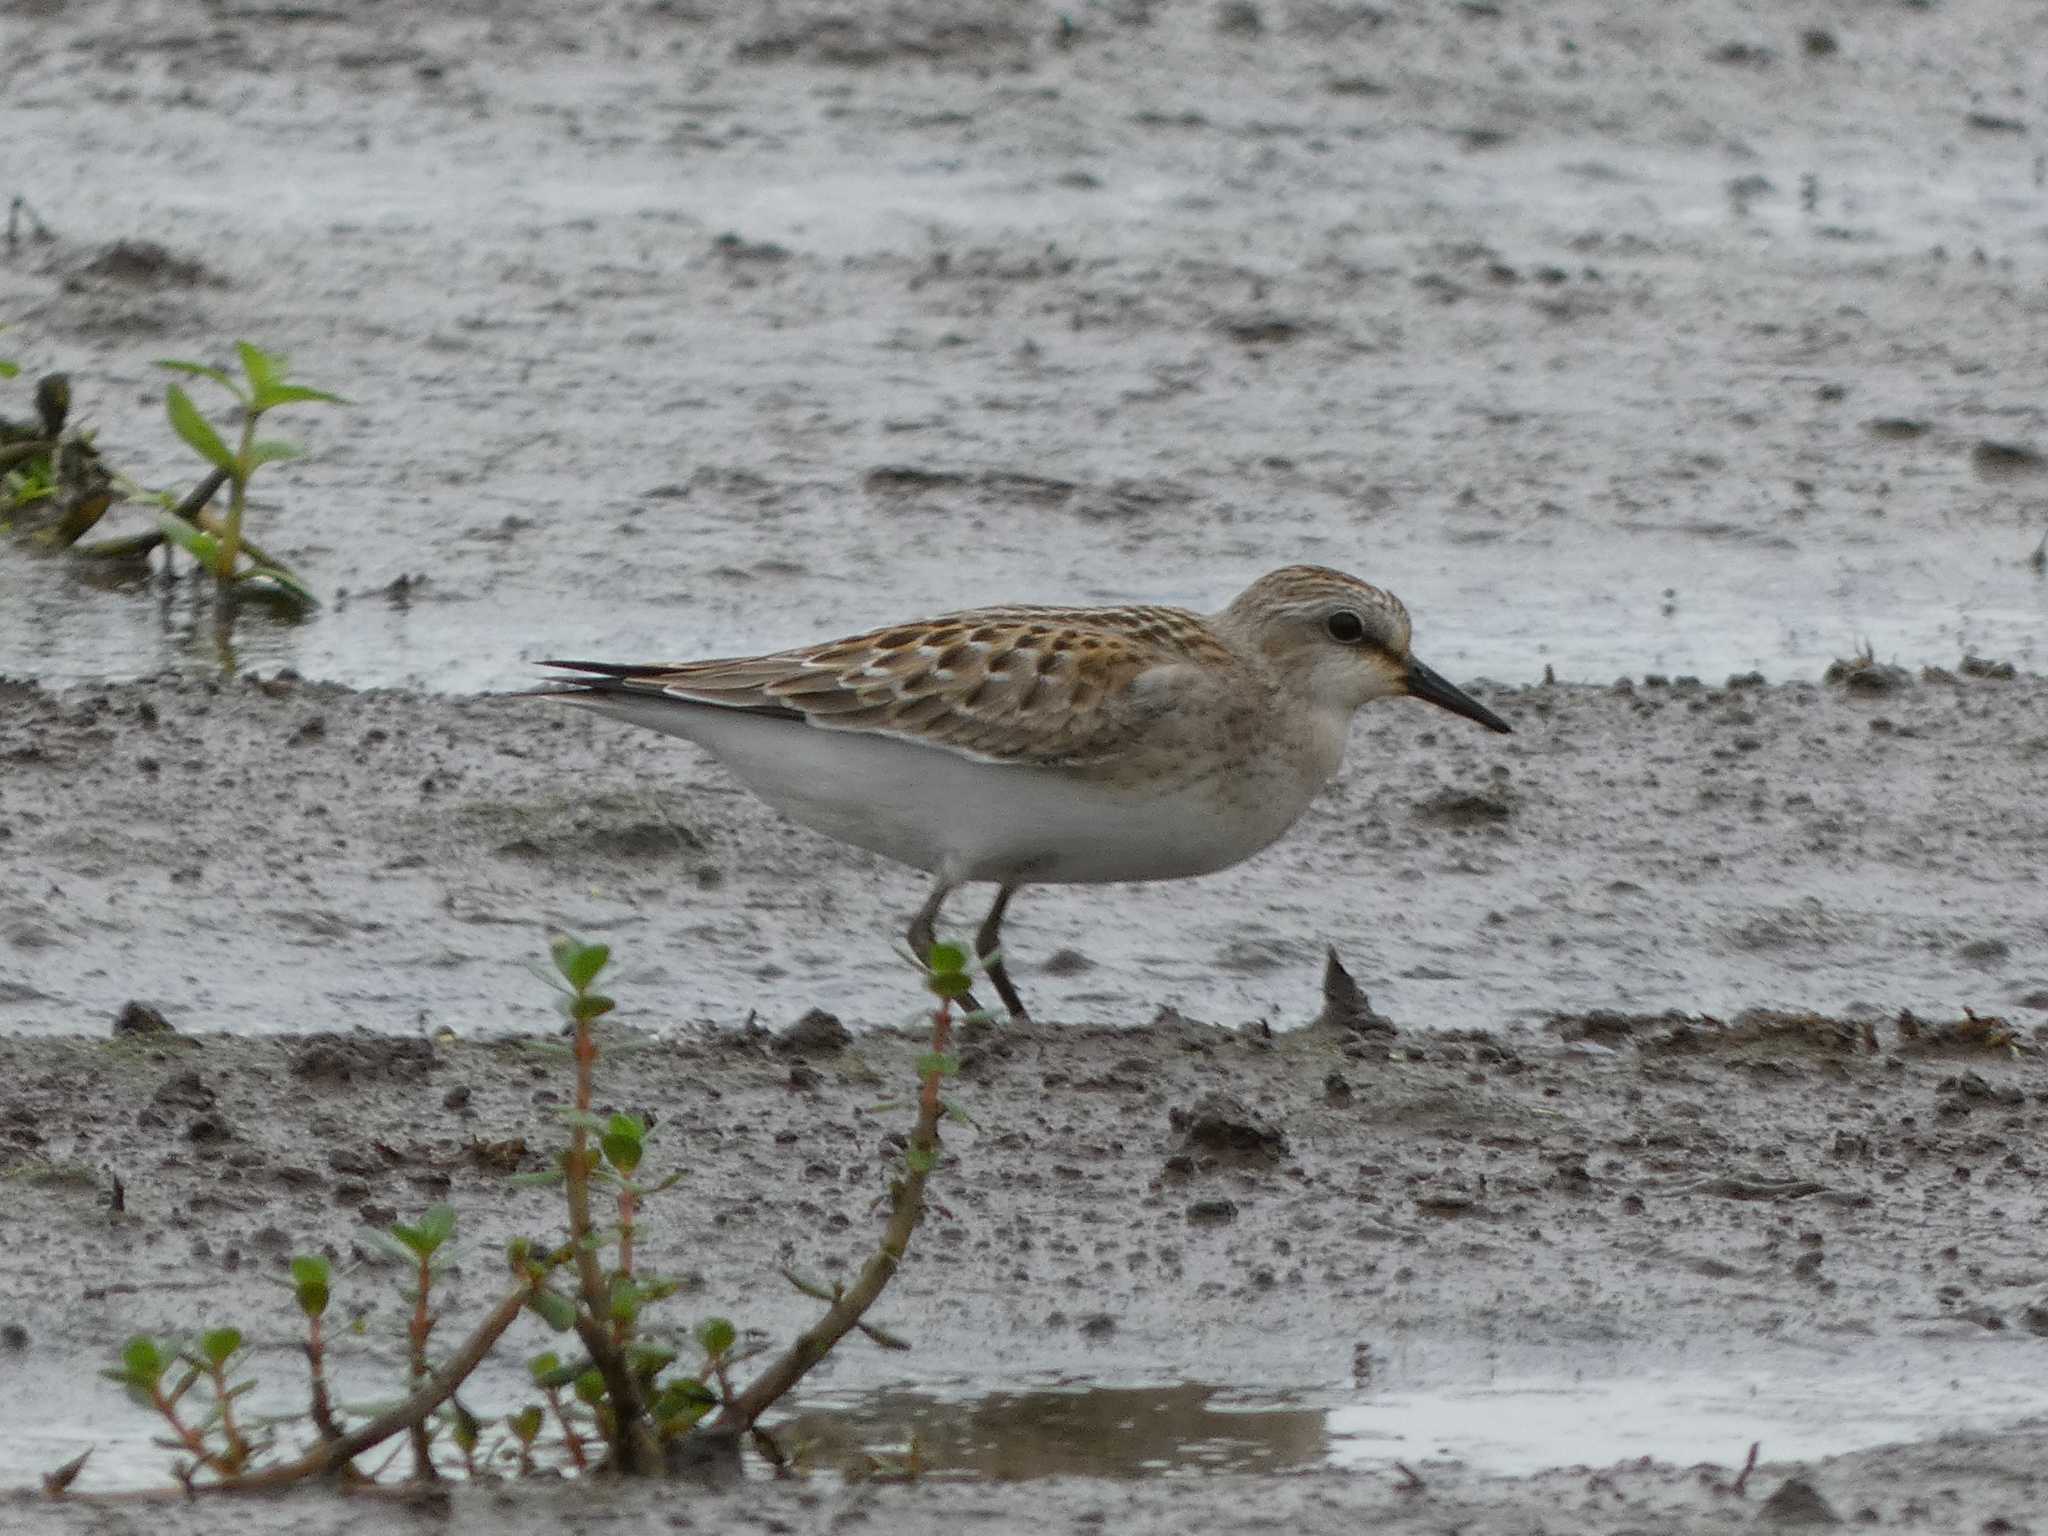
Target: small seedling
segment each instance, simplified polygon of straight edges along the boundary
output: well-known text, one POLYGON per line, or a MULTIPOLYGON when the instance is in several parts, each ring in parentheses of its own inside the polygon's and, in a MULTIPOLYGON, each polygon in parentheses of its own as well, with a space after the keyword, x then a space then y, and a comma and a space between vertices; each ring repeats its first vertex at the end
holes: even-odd
POLYGON ((243 374, 241 380, 212 365, 173 359, 158 360, 158 367, 212 381, 229 392, 240 406, 238 441, 231 450, 226 437, 199 409, 182 386, 173 383, 166 390, 166 414, 178 436, 227 481, 230 505, 218 529, 210 529, 170 507, 159 516, 160 531, 211 570, 223 592, 233 592, 243 583, 260 583, 309 608, 316 600, 295 574, 248 543, 244 531, 248 484, 261 466, 297 457, 299 450, 288 442, 257 437, 258 424, 269 411, 293 403, 347 404, 339 395, 285 381, 285 360, 244 341, 236 343, 243 374))
MULTIPOLYGON (((822 1318, 783 1349, 750 1383, 737 1378, 762 1350, 727 1316, 704 1317, 684 1335, 661 1330, 655 1311, 682 1287, 639 1267, 636 1229, 644 1200, 675 1185, 679 1173, 649 1179, 650 1127, 640 1115, 594 1110, 599 1023, 616 1005, 596 988, 611 959, 609 947, 562 937, 551 946, 551 976, 573 1034, 574 1100, 561 1116, 568 1140, 553 1171, 513 1181, 562 1188, 569 1230, 560 1244, 517 1239, 505 1253, 513 1287, 454 1349, 436 1358, 436 1279, 460 1229, 455 1208, 440 1204, 377 1235, 409 1272, 405 1399, 371 1417, 338 1409, 328 1391, 326 1322, 337 1278, 326 1258, 306 1254, 291 1261, 288 1285, 305 1330, 314 1442, 296 1458, 264 1464, 271 1442, 250 1437, 234 1405, 254 1384, 238 1378, 244 1335, 233 1327, 213 1328, 180 1348, 143 1335, 130 1340, 109 1376, 166 1423, 183 1494, 268 1491, 332 1475, 373 1483, 380 1469, 358 1470, 356 1457, 404 1435, 415 1482, 509 1468, 528 1475, 547 1468, 657 1476, 667 1469, 665 1446, 703 1430, 748 1437, 778 1467, 786 1460, 758 1421, 850 1332, 859 1330, 886 1348, 909 1347, 864 1317, 898 1271, 925 1210, 925 1187, 938 1162, 942 1082, 959 1070, 948 1050, 956 1001, 967 993, 974 962, 966 945, 939 943, 922 969, 933 1002, 929 1048, 916 1061, 920 1092, 903 1173, 889 1186, 889 1217, 876 1249, 851 1283, 823 1285, 783 1272, 796 1288, 828 1305, 822 1318), (528 1378, 538 1397, 495 1419, 474 1413, 456 1396, 515 1321, 530 1312, 563 1342, 528 1359, 528 1378), (616 1193, 617 1222, 599 1226, 591 1210, 596 1186, 616 1193)), ((48 1497, 71 1498, 76 1462, 44 1479, 48 1497)), ((885 1470, 914 1477, 920 1471, 915 1447, 907 1463, 885 1470)))

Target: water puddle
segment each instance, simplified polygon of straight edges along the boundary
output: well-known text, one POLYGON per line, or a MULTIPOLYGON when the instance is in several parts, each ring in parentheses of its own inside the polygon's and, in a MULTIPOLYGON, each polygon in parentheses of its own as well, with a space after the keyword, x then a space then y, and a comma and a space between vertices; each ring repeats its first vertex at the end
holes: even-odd
POLYGON ((1551 1378, 1502 1379, 1468 1387, 1396 1393, 1248 1392, 1199 1382, 1124 1388, 1081 1384, 976 1395, 904 1387, 816 1398, 776 1427, 777 1438, 803 1465, 857 1475, 898 1470, 913 1460, 924 1477, 1018 1482, 1068 1476, 1131 1478, 1177 1473, 1268 1472, 1317 1467, 1375 1470, 1451 1462, 1493 1475, 1524 1476, 1559 1467, 1606 1466, 1645 1457, 1664 1463, 1740 1465, 1753 1441, 1767 1460, 1808 1460, 1962 1431, 1992 1431, 2048 1415, 2048 1381, 2021 1377, 1993 1383, 1975 1368, 1967 1377, 1666 1374, 1567 1383, 1551 1378))
POLYGON ((820 1469, 859 1472, 871 1461, 885 1468, 912 1454, 926 1475, 988 1481, 1022 1481, 1065 1476, 1134 1478, 1179 1470, 1265 1472, 1325 1464, 1330 1458, 1329 1413, 1285 1395, 1240 1395, 1212 1385, 1184 1383, 1157 1387, 1077 1386, 961 1397, 917 1388, 893 1388, 838 1397, 813 1397, 810 1405, 774 1428, 778 1441, 803 1462, 820 1469))
MULTIPOLYGON (((806 1474, 853 1479, 906 1475, 949 1481, 1016 1482, 1075 1477, 1123 1479, 1341 1469, 1373 1474, 1455 1464, 1490 1476, 1523 1476, 1563 1467, 1605 1467, 1646 1457, 1665 1464, 1740 1466, 1753 1441, 1766 1461, 1809 1460, 1960 1432, 1992 1432, 2048 1418, 2048 1376, 2027 1369, 2038 1352, 2020 1347, 1951 1375, 1928 1371, 1926 1358, 1888 1372, 1653 1373, 1569 1382, 1537 1375, 1425 1390, 1362 1393, 1340 1388, 1253 1391, 1199 1382, 1114 1387, 1075 1379, 1017 1391, 901 1385, 803 1395, 795 1411, 769 1420, 779 1445, 806 1474)), ((160 1484, 169 1461, 144 1414, 64 1412, 84 1409, 80 1383, 52 1367, 35 1383, 60 1410, 13 1429, 0 1446, 0 1488, 26 1486, 91 1444, 94 1458, 81 1487, 103 1491, 160 1484)), ((297 1444, 302 1423, 280 1423, 283 1445, 297 1444)), ((84 1389, 102 1411, 110 1406, 96 1381, 84 1389)), ((290 1415, 296 1406, 280 1394, 268 1407, 290 1415)))

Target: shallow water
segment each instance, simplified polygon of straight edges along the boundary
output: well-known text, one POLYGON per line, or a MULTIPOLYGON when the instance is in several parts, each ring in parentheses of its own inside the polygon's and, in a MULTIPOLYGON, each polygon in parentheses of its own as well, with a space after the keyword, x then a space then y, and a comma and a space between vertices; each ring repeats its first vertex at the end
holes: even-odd
POLYGON ((824 1465, 908 1454, 913 1436, 930 1476, 1018 1481, 1057 1476, 1140 1477, 1166 1474, 1332 1467, 1377 1473, 1447 1461, 1491 1475, 1520 1476, 1571 1466, 1604 1467, 1645 1457, 1666 1464, 1740 1467, 1753 1441, 1763 1461, 1803 1461, 1956 1432, 1997 1430, 2048 1416, 2048 1385, 2012 1351, 1995 1361, 1974 1349, 1965 1368, 1946 1370, 1930 1358, 1882 1372, 1802 1373, 1786 1364, 1754 1371, 1656 1370, 1624 1377, 1531 1375, 1367 1394, 1348 1390, 1243 1391, 1201 1382, 1128 1388, 1080 1383, 1047 1390, 960 1394, 911 1388, 812 1397, 778 1433, 793 1446, 811 1442, 824 1465))
MULTIPOLYGON (((908 1382, 882 1387, 806 1391, 770 1424, 783 1451, 810 1472, 848 1477, 901 1474, 909 1465, 934 1481, 1027 1482, 1044 1478, 1136 1478, 1337 1468, 1388 1477, 1450 1464, 1489 1475, 1513 1477, 1570 1467, 1603 1468, 1644 1458, 1667 1465, 1739 1468, 1754 1442, 1764 1463, 1811 1461, 1876 1446, 2005 1429, 2048 1418, 2048 1383, 2024 1368, 2023 1351, 1975 1349, 1949 1369, 1917 1350, 1913 1362, 1874 1372, 1803 1373, 1785 1363, 1752 1371, 1654 1370, 1624 1377, 1531 1375, 1379 1392, 1324 1387, 1288 1391, 1192 1382, 1126 1386, 1076 1379, 1038 1388, 935 1387, 908 1382)), ((0 1444, 0 1487, 24 1485, 92 1444, 94 1460, 81 1488, 140 1487, 162 1480, 167 1454, 151 1444, 149 1415, 115 1405, 113 1387, 88 1386, 99 1412, 62 1412, 80 1393, 53 1370, 30 1368, 21 1380, 58 1407, 0 1444)), ((280 1358, 264 1374, 285 1381, 293 1364, 280 1358)), ((282 1428, 281 1443, 295 1445, 305 1426, 282 1428)), ((290 1411, 276 1392, 254 1406, 290 1411)))
MULTIPOLYGON (((258 71, 209 98, 143 35, 123 41, 120 90, 83 133, 70 110, 96 56, 53 24, 51 55, 0 108, 0 139, 37 146, 29 193, 59 236, 0 265, 0 307, 29 369, 64 367, 116 460, 153 485, 188 473, 162 422, 153 356, 219 353, 244 333, 295 355, 303 375, 359 402, 277 421, 311 456, 267 473, 251 518, 331 601, 307 624, 242 623, 239 664, 358 684, 468 691, 519 685, 548 653, 656 659, 770 648, 973 602, 1134 599, 1220 604, 1257 572, 1296 558, 1338 564, 1389 584, 1417 611, 1418 652, 1454 678, 1605 680, 1641 672, 1809 677, 1862 644, 1904 664, 1951 663, 1968 650, 2042 666, 2048 583, 2027 558, 2043 534, 2048 477, 1986 478, 1971 468, 1976 444, 2048 436, 2015 304, 2044 270, 2039 181, 2023 137, 1892 141, 1869 120, 1897 59, 1861 60, 1855 86, 1793 99, 1723 70, 1678 114, 1656 89, 1596 127, 1572 111, 1581 65, 1464 106, 1542 125, 1474 154, 1390 103, 1328 95, 1321 52, 1278 50, 1182 120, 1213 43, 1160 34, 1131 55, 1042 56, 1025 75, 755 73, 680 30, 684 76, 650 36, 541 68, 455 22, 419 33, 423 56, 489 60, 446 90, 258 71), (142 237, 204 262, 219 285, 141 291, 77 275, 107 241, 142 237), (1700 136, 1690 114, 1717 108, 1758 135, 1739 146, 1700 136)), ((190 593, 92 591, 45 562, 0 559, 0 673, 72 681, 218 666, 211 626, 190 593)), ((328 46, 280 20, 266 47, 328 46)))

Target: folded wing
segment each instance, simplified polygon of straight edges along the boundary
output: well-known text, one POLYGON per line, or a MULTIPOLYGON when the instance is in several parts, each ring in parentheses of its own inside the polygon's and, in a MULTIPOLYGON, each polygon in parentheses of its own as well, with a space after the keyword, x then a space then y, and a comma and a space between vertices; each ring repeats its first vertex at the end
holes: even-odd
POLYGON ((544 663, 583 675, 564 679, 567 692, 622 693, 673 700, 679 708, 697 706, 749 711, 799 719, 823 729, 871 732, 923 743, 987 761, 1079 766, 1115 751, 1172 690, 1153 686, 1172 670, 1236 666, 1237 662, 1192 615, 1177 609, 1143 607, 1111 610, 1028 608, 980 610, 875 631, 822 645, 759 656, 640 667, 578 662, 544 663))

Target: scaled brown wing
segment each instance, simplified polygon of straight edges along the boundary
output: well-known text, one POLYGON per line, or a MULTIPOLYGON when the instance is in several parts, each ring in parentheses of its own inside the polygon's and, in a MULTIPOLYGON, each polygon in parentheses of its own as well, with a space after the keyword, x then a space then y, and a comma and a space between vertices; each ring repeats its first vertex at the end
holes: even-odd
POLYGON ((975 611, 897 626, 800 650, 647 669, 604 668, 607 687, 732 708, 795 714, 822 728, 882 733, 993 761, 1080 765, 1107 755, 1164 702, 1133 683, 1150 671, 1198 664, 1235 666, 1235 660, 1192 614, 1166 607, 1101 610, 1020 608, 975 611))

